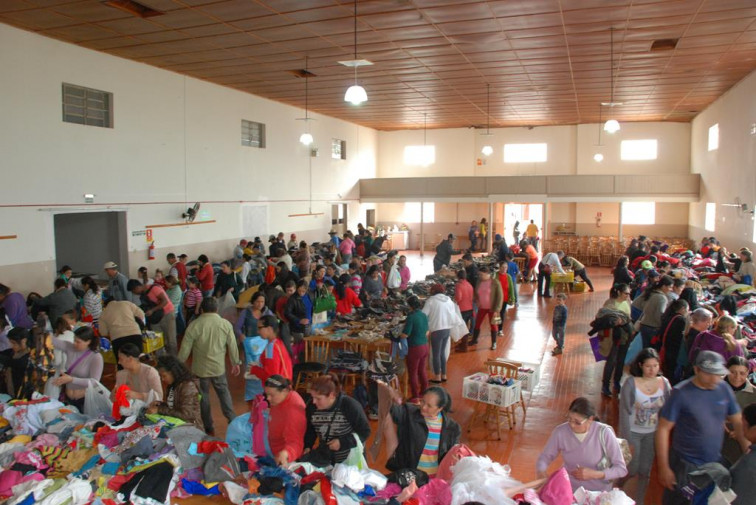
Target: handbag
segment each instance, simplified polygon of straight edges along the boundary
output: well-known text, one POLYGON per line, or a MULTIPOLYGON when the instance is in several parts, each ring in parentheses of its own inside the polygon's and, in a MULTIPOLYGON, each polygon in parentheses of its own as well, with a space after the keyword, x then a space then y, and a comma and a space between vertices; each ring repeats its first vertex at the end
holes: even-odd
MULTIPOLYGON (((604 424, 599 435, 602 452, 602 457, 597 465, 597 470, 602 471, 613 466, 611 461, 608 457, 606 449, 606 432, 612 428, 604 424)), ((617 438, 625 465, 627 466, 632 459, 632 452, 629 443, 626 439, 617 438)))
POLYGON ((603 361, 607 359, 607 355, 602 354, 600 342, 604 337, 598 334, 589 338, 590 345, 596 362, 603 361))

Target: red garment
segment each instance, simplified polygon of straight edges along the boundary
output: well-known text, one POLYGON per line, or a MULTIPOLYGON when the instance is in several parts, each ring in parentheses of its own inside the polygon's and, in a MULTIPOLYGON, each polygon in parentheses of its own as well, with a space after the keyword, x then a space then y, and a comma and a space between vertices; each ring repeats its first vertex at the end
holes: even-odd
POLYGON ((268 345, 260 357, 260 362, 261 366, 254 366, 250 367, 250 374, 255 375, 264 383, 270 376, 278 374, 291 380, 293 379, 292 361, 290 356, 283 343, 280 339, 276 338, 272 345, 268 345))
POLYGON ((182 291, 186 291, 186 280, 188 275, 186 267, 184 263, 179 261, 171 265, 177 269, 178 278, 182 291))
POLYGON ((197 278, 200 282, 200 288, 203 292, 210 291, 214 289, 214 272, 211 264, 209 262, 204 264, 202 268, 197 272, 197 278))
POLYGON ((361 307, 362 304, 357 294, 350 288, 346 286, 345 291, 345 295, 343 299, 338 297, 338 293, 334 290, 334 295, 337 303, 336 308, 336 313, 345 315, 351 314, 353 307, 361 307))
POLYGON ((289 296, 282 296, 276 301, 275 308, 275 312, 277 316, 282 322, 287 322, 288 324, 288 319, 285 318, 285 308, 288 301, 289 296))
POLYGON ((210 454, 216 452, 223 453, 225 449, 229 447, 227 443, 220 441, 212 440, 197 442, 197 453, 202 454, 210 454))
POLYGON ((120 420, 122 416, 120 410, 121 407, 130 407, 130 401, 127 396, 127 394, 130 390, 129 386, 125 384, 121 384, 116 391, 112 409, 112 417, 116 420, 120 420))
POLYGON ((461 312, 473 310, 473 301, 474 291, 472 286, 468 280, 462 280, 457 282, 455 289, 455 300, 461 312))
POLYGON ((270 421, 268 425, 268 437, 270 448, 274 456, 278 454, 283 450, 287 450, 289 462, 299 459, 302 454, 307 423, 305 413, 305 404, 298 392, 292 390, 283 402, 270 408, 270 421))
POLYGON ((503 273, 498 274, 498 278, 503 290, 503 303, 509 303, 509 277, 505 270, 503 273))

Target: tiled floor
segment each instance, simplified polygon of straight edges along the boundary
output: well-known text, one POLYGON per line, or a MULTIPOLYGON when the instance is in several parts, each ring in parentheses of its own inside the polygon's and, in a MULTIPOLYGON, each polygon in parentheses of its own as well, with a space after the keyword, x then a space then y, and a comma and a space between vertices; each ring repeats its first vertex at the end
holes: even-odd
MULTIPOLYGON (((448 388, 452 396, 454 405, 452 417, 462 426, 462 441, 478 453, 486 455, 499 462, 509 464, 515 478, 525 481, 535 478, 535 463, 552 429, 563 421, 569 403, 577 396, 585 396, 595 402, 602 420, 616 426, 617 422, 617 400, 600 396, 600 378, 603 365, 595 363, 586 335, 589 321, 607 298, 612 278, 607 268, 589 268, 589 273, 596 287, 596 293, 572 293, 568 300, 569 315, 564 355, 551 357, 550 322, 554 303, 552 299, 537 298, 534 284, 519 284, 520 303, 518 308, 510 308, 504 327, 504 338, 499 339, 498 351, 488 351, 488 334, 481 335, 481 342, 475 351, 450 356, 448 388), (513 430, 502 430, 502 440, 498 441, 494 432, 490 433, 480 425, 470 433, 465 429, 475 404, 461 398, 462 382, 465 376, 483 370, 482 363, 493 356, 505 357, 520 361, 542 363, 541 381, 533 393, 524 393, 528 411, 524 417, 521 410, 517 410, 517 424, 513 430)), ((417 252, 407 252, 408 262, 414 278, 420 278, 432 271, 432 253, 428 253, 421 259, 417 252)), ((236 412, 244 412, 242 379, 238 377, 230 379, 236 412)), ((215 397, 211 392, 218 436, 225 436, 226 422, 221 413, 215 397)), ((648 504, 660 503, 660 487, 655 483, 655 472, 647 499, 648 504)), ((386 455, 382 454, 375 467, 382 471, 386 455)), ((194 503, 211 503, 207 499, 193 498, 187 501, 194 503)), ((378 423, 372 422, 374 430, 378 423)))

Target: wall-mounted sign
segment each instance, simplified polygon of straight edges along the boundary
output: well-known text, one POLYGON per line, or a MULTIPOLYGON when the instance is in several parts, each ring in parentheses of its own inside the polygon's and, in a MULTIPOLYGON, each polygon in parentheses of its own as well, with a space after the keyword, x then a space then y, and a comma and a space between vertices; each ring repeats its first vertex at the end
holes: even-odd
POLYGON ((153 241, 153 230, 151 229, 147 229, 146 232, 146 240, 148 243, 153 241))

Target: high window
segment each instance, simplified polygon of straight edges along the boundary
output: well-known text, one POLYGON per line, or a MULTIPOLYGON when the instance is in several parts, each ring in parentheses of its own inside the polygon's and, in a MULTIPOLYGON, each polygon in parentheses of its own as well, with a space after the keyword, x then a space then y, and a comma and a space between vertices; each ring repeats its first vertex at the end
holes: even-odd
POLYGON ((247 120, 241 120, 241 145, 250 147, 265 148, 266 146, 265 124, 247 120))
POLYGON ((547 162, 547 143, 531 143, 529 144, 504 144, 504 163, 547 162))
POLYGON ((62 83, 62 107, 63 121, 77 124, 113 128, 113 94, 108 92, 65 83, 62 83))
POLYGON ((622 202, 622 224, 637 225, 651 225, 655 224, 655 202, 622 202))
POLYGON ((657 159, 657 153, 658 143, 656 139, 643 139, 641 140, 625 140, 621 141, 621 160, 626 161, 632 161, 653 160, 657 159))
POLYGON ((705 219, 705 229, 708 231, 715 232, 716 210, 716 203, 710 202, 706 202, 705 219))

